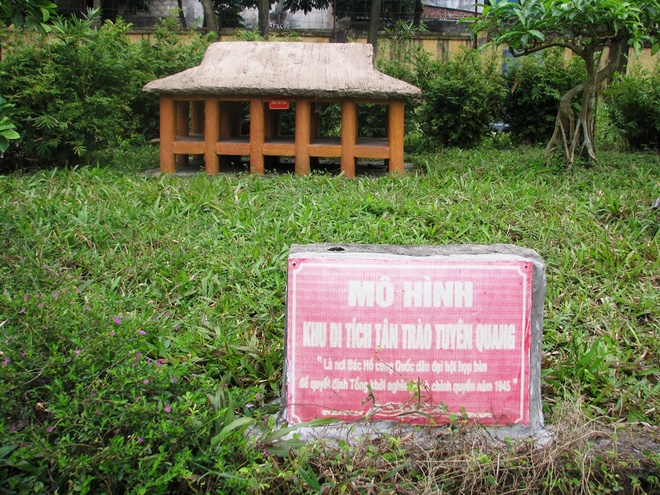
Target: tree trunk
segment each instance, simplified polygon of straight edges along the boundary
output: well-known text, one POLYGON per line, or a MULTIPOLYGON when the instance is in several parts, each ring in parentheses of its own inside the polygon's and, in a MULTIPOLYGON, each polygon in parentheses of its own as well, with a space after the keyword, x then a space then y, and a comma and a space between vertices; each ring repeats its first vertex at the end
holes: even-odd
POLYGON ((629 50, 630 50, 629 41, 629 37, 625 37, 617 41, 613 41, 610 46, 608 65, 614 65, 614 73, 618 73, 622 75, 625 75, 627 71, 629 50))
POLYGON ((549 162, 550 156, 555 152, 557 148, 561 147, 568 163, 572 165, 572 160, 569 159, 570 153, 570 147, 573 140, 575 117, 572 106, 572 101, 577 95, 581 94, 584 88, 584 84, 580 84, 570 90, 561 98, 557 115, 553 134, 546 148, 546 158, 549 162))
POLYGON ((264 39, 264 40, 268 40, 269 18, 270 4, 270 0, 258 0, 258 24, 259 32, 264 39))
POLYGON ((178 9, 178 13, 181 24, 182 29, 187 29, 187 24, 183 8, 183 0, 177 0, 178 9))
POLYGON ((420 26, 422 14, 423 14, 423 4, 421 0, 415 0, 414 14, 413 25, 417 27, 420 26))
POLYGON ((546 148, 546 158, 549 162, 550 157, 559 147, 563 149, 564 154, 567 165, 571 166, 577 157, 585 155, 589 161, 597 161, 594 145, 597 94, 601 84, 615 72, 617 64, 611 62, 617 62, 627 46, 627 40, 613 40, 611 47, 610 62, 600 72, 598 68, 600 59, 597 50, 598 46, 588 47, 579 55, 585 61, 586 75, 585 81, 567 92, 561 99, 553 134, 546 148), (581 94, 581 109, 576 118, 572 105, 573 100, 581 94))
POLYGON ((214 32, 219 34, 219 28, 212 0, 201 0, 203 8, 206 27, 208 32, 214 32))
POLYGON ((374 52, 374 65, 376 61, 375 55, 377 50, 378 32, 380 26, 381 0, 372 0, 371 7, 371 11, 369 23, 368 33, 368 37, 367 42, 373 46, 374 52))

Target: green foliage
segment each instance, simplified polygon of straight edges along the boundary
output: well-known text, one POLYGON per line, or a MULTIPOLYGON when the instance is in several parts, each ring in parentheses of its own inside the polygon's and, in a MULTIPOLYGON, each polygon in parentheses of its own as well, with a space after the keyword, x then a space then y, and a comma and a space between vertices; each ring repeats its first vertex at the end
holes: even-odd
POLYGON ((48 0, 3 0, 0 4, 0 22, 6 26, 13 26, 18 29, 25 28, 32 29, 44 33, 48 31, 48 21, 55 12, 56 4, 48 0))
POLYGON ((294 12, 302 11, 305 15, 315 9, 326 9, 330 4, 330 0, 285 0, 283 4, 284 10, 294 12))
POLYGON ((264 41, 263 36, 259 33, 258 29, 254 29, 248 30, 244 29, 240 29, 235 32, 235 36, 242 41, 264 41))
POLYGON ((158 102, 156 96, 142 93, 142 86, 150 80, 182 70, 199 62, 206 46, 206 41, 196 37, 190 45, 181 45, 172 29, 176 24, 168 21, 156 31, 155 42, 130 43, 126 35, 128 27, 122 22, 107 22, 95 29, 96 20, 94 13, 82 18, 56 18, 53 24, 53 40, 41 38, 29 43, 19 38, 0 64, 0 90, 15 107, 14 122, 22 138, 3 159, 3 167, 23 166, 27 162, 38 160, 47 164, 92 163, 99 152, 116 147, 120 141, 139 135, 149 139, 157 135, 158 121, 158 102))
POLYGON ((660 18, 660 2, 656 0, 622 2, 618 0, 575 0, 571 2, 560 0, 521 0, 514 2, 507 0, 493 0, 490 5, 485 6, 480 17, 470 19, 476 21, 472 26, 473 32, 487 32, 491 40, 498 45, 505 44, 516 50, 536 50, 552 46, 564 46, 577 52, 593 45, 603 46, 610 40, 617 40, 624 36, 636 50, 641 50, 644 43, 652 43, 656 52, 659 41, 657 35, 657 25, 660 18))
POLYGON ((637 71, 625 76, 617 78, 608 88, 605 93, 609 117, 622 133, 632 148, 637 149, 643 149, 647 148, 660 149, 660 63, 658 63, 653 71, 637 71))
POLYGON ((504 103, 503 120, 510 126, 509 130, 515 139, 530 143, 546 142, 552 135, 561 97, 570 89, 582 82, 584 71, 584 62, 576 56, 566 60, 562 50, 548 50, 542 54, 527 56, 521 59, 507 59, 508 66, 505 71, 505 78, 508 91, 504 103))
POLYGON ((13 108, 13 105, 7 103, 4 98, 0 97, 0 153, 4 153, 8 148, 11 140, 16 140, 21 136, 15 131, 16 127, 7 114, 10 114, 13 108))
POLYGON ((248 0, 214 0, 213 3, 214 11, 219 23, 219 26, 223 28, 237 28, 243 26, 240 14, 245 8, 256 7, 256 2, 248 0))
POLYGON ((428 138, 439 144, 466 148, 476 146, 490 131, 490 124, 498 120, 501 112, 501 107, 505 93, 499 66, 495 58, 483 59, 476 50, 468 50, 451 60, 440 65, 436 77, 429 83, 419 114, 421 128, 428 138))

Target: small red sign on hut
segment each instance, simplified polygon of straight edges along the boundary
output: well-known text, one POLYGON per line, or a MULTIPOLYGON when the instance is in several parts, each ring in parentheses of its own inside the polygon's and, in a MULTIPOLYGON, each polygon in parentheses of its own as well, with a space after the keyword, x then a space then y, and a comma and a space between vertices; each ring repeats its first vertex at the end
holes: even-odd
POLYGON ((289 110, 290 106, 290 102, 289 98, 270 98, 269 101, 269 110, 289 110))
POLYGON ((287 404, 289 422, 296 423, 327 417, 355 420, 365 418, 413 423, 446 423, 454 416, 474 419, 486 425, 529 425, 530 355, 533 262, 518 258, 480 259, 381 257, 331 258, 290 255, 288 262, 287 338, 287 404))

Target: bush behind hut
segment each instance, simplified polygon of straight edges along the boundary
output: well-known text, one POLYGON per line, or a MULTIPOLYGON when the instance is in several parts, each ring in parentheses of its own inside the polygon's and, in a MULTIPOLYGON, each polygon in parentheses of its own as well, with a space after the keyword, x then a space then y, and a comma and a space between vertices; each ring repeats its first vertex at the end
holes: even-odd
POLYGON ((199 63, 211 38, 193 35, 190 43, 180 44, 172 22, 167 20, 156 30, 155 42, 143 41, 131 44, 126 35, 129 26, 120 20, 115 23, 108 21, 97 27, 96 12, 81 18, 55 19, 51 39, 40 34, 29 40, 19 36, 11 42, 0 66, 0 92, 15 108, 12 117, 21 136, 6 152, 0 165, 5 170, 27 167, 35 162, 44 167, 94 163, 103 151, 114 148, 124 141, 133 140, 140 142, 158 136, 158 101, 156 96, 142 93, 142 86, 150 80, 180 71, 199 63))

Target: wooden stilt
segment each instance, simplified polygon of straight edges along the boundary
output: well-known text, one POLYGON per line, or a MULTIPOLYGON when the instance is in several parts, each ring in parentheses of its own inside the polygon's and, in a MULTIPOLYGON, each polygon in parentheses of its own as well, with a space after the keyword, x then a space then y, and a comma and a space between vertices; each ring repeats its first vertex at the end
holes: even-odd
POLYGON ((172 173, 176 171, 175 160, 173 150, 173 144, 175 139, 176 127, 176 107, 174 97, 169 95, 161 95, 160 100, 160 171, 164 173, 172 173))
MULTIPOLYGON (((191 106, 190 110, 191 114, 191 134, 199 136, 204 134, 204 100, 195 100, 191 102, 191 106)), ((194 155, 195 159, 200 161, 204 159, 204 155, 194 155)))
POLYGON ((263 149, 265 138, 265 119, 264 104, 261 98, 250 98, 250 174, 264 175, 264 158, 263 149))
POLYGON ((346 177, 351 178, 355 178, 355 148, 357 137, 357 106, 355 102, 344 100, 342 103, 341 136, 341 170, 346 177))
POLYGON ((207 174, 217 174, 219 171, 218 156, 216 152, 216 147, 219 137, 219 108, 218 99, 214 97, 207 97, 205 100, 205 131, 204 135, 205 143, 205 153, 204 157, 205 163, 205 169, 207 174))
MULTIPOLYGON (((176 101, 176 137, 185 137, 189 136, 190 102, 188 101, 176 101)), ((175 158, 177 167, 186 166, 189 164, 189 155, 185 154, 177 154, 175 158)))
POLYGON ((389 103, 388 131, 390 156, 388 170, 393 175, 402 175, 404 172, 404 113, 405 107, 403 101, 393 101, 389 103))
POLYGON ((312 124, 311 119, 311 103, 309 99, 305 98, 296 101, 295 141, 295 173, 298 175, 304 175, 309 173, 310 167, 309 144, 310 144, 312 124))

